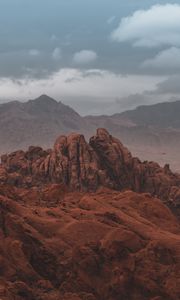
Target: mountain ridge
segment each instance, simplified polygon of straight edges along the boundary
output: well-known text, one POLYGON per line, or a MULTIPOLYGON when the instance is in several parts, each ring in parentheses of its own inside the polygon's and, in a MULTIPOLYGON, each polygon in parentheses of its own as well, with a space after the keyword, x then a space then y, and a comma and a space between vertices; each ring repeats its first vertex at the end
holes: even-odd
POLYGON ((179 116, 180 108, 180 99, 179 101, 167 102, 159 103, 151 105, 143 105, 139 106, 135 109, 126 111, 119 114, 115 114, 112 116, 116 116, 129 117, 136 122, 137 125, 149 125, 154 126, 152 125, 163 127, 167 127, 180 128, 180 120, 179 116))
MULTIPOLYGON (((172 112, 169 118, 168 125, 166 114, 171 111, 168 108, 165 115, 161 109, 155 114, 158 114, 153 122, 154 111, 149 112, 157 107, 164 107, 164 104, 157 104, 157 106, 144 106, 135 110, 109 116, 90 116, 82 117, 72 108, 45 95, 42 95, 34 100, 26 102, 20 102, 16 101, 3 104, 0 105, 0 154, 20 149, 26 149, 31 145, 39 145, 44 148, 48 148, 52 146, 55 139, 59 134, 68 134, 75 131, 84 134, 88 139, 96 129, 100 127, 106 128, 114 135, 121 139, 124 144, 137 156, 144 160, 153 160, 157 161, 162 165, 166 163, 170 163, 173 169, 180 172, 180 163, 178 157, 178 149, 180 146, 180 130, 177 126, 179 118, 179 109, 170 109, 176 112, 177 119, 172 122, 172 112), (163 126, 157 126, 157 119, 159 123, 162 118, 163 126), (169 123, 174 124, 174 128, 170 128, 169 123), (148 119, 146 116, 148 113, 148 119)), ((165 104, 169 106, 177 105, 178 101, 165 104)))

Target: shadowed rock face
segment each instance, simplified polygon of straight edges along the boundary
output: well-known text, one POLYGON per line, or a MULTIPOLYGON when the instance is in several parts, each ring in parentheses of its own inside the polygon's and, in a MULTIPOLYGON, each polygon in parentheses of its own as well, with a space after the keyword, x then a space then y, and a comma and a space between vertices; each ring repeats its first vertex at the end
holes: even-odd
POLYGON ((161 168, 157 163, 151 162, 141 162, 139 159, 132 157, 131 153, 122 144, 119 140, 113 137, 104 129, 98 129, 97 134, 90 139, 89 143, 86 142, 84 136, 80 134, 72 134, 68 136, 60 136, 56 141, 53 149, 46 151, 39 147, 30 147, 27 152, 19 151, 1 157, 0 176, 0 182, 22 187, 26 187, 39 186, 46 183, 61 183, 65 185, 72 191, 95 191, 101 187, 105 187, 120 190, 130 189, 137 192, 148 192, 168 203, 178 211, 180 196, 180 175, 172 173, 168 166, 161 168))

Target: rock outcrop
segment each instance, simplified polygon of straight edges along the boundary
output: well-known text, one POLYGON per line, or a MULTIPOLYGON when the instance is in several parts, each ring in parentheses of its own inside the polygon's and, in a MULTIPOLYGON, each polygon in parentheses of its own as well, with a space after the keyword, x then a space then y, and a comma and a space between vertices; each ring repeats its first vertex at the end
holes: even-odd
POLYGON ((180 175, 172 173, 168 165, 163 168, 153 162, 141 162, 138 158, 134 158, 118 139, 114 138, 104 129, 98 129, 96 135, 87 143, 83 135, 79 134, 72 134, 68 136, 62 136, 57 139, 53 148, 46 151, 39 147, 31 147, 26 151, 18 151, 1 157, 0 174, 0 299, 5 300, 138 300, 179 300, 180 288, 180 255, 180 228, 178 220, 175 215, 179 215, 180 183, 180 175))
POLYGON ((86 194, 74 192, 68 194, 61 185, 45 185, 41 190, 35 187, 26 189, 4 186, 0 188, 0 298, 4 300, 117 300, 179 300, 180 288, 179 280, 180 276, 180 227, 175 218, 167 207, 163 205, 161 201, 156 198, 152 198, 149 194, 137 194, 131 191, 119 192, 106 189, 96 193, 86 194))
POLYGON ((131 153, 125 148, 119 140, 113 137, 104 129, 98 129, 97 134, 90 139, 89 143, 86 142, 84 136, 80 134, 72 134, 68 136, 60 136, 56 141, 53 149, 46 151, 39 147, 30 147, 27 152, 19 151, 1 157, 0 176, 0 183, 10 184, 20 187, 25 187, 40 186, 47 183, 65 184, 71 191, 96 191, 99 187, 104 187, 122 191, 123 190, 130 189, 136 192, 148 192, 152 195, 158 197, 169 204, 173 208, 178 212, 180 199, 180 175, 172 173, 168 165, 162 168, 156 163, 152 162, 142 162, 137 158, 132 157, 131 153))

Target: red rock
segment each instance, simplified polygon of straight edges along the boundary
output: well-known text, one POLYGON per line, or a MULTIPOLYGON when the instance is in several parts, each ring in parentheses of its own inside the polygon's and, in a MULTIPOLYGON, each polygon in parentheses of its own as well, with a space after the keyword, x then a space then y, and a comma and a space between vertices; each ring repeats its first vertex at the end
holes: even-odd
POLYGON ((49 183, 53 183, 66 185, 71 191, 96 191, 101 187, 105 187, 118 190, 130 189, 137 192, 147 192, 154 196, 158 197, 171 207, 173 211, 179 214, 180 200, 180 175, 172 173, 168 166, 161 168, 157 163, 151 162, 141 162, 138 158, 133 158, 130 152, 122 144, 119 140, 113 137, 104 129, 98 129, 96 135, 90 139, 89 145, 81 134, 72 134, 67 137, 63 135, 57 139, 52 150, 44 151, 39 147, 30 147, 27 152, 19 151, 13 153, 2 157, 2 163, 0 169, 0 183, 6 183, 20 187, 39 186, 49 183))
MULTIPOLYGON (((7 196, 0 196, 0 295, 3 300, 23 299, 64 300, 86 299, 93 300, 105 299, 110 300, 127 299, 132 300, 158 299, 179 300, 180 238, 180 227, 175 217, 170 211, 160 200, 153 198, 148 194, 137 194, 131 191, 122 192, 107 190, 88 194, 64 191, 57 203, 56 194, 58 185, 45 185, 41 191, 41 203, 38 199, 38 189, 30 188, 25 189, 17 188, 7 196)), ((6 193, 9 188, 4 186, 6 193)))
POLYGON ((57 139, 52 150, 45 151, 39 147, 31 147, 26 151, 18 151, 2 157, 0 168, 0 297, 4 300, 97 300, 101 299, 112 300, 179 300, 180 288, 180 255, 180 227, 177 219, 180 195, 180 175, 172 173, 169 167, 161 168, 156 162, 141 162, 138 158, 134 158, 121 142, 113 137, 104 129, 98 129, 96 135, 87 143, 81 134, 72 134, 68 137, 62 136, 57 139))

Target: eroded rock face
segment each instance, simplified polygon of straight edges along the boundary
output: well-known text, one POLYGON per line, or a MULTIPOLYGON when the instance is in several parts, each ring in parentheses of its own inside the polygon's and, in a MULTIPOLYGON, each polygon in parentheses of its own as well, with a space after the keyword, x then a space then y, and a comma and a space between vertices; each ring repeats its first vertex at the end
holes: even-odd
POLYGON ((131 173, 133 160, 131 155, 129 151, 122 145, 120 141, 114 138, 104 129, 97 129, 97 135, 90 139, 90 144, 93 149, 97 153, 98 159, 102 168, 106 170, 114 188, 121 189, 129 188, 133 187, 133 174, 131 173))
POLYGON ((90 139, 89 143, 86 142, 83 135, 79 134, 72 134, 68 136, 62 136, 57 139, 52 150, 45 151, 39 147, 30 147, 27 152, 22 151, 18 151, 11 154, 2 156, 1 160, 0 175, 0 182, 22 187, 33 186, 39 186, 45 183, 52 183, 63 184, 73 191, 96 191, 99 187, 105 187, 120 190, 130 189, 137 192, 148 192, 155 196, 159 197, 177 210, 179 206, 180 196, 180 175, 173 174, 167 165, 162 169, 157 163, 151 162, 141 162, 138 158, 133 158, 130 152, 122 144, 119 140, 113 137, 104 129, 98 129, 96 135, 90 139))
POLYGON ((56 141, 53 152, 50 158, 50 163, 49 168, 50 176, 53 180, 57 181, 61 181, 67 185, 74 190, 96 190, 99 184, 98 171, 99 166, 96 154, 90 146, 85 140, 83 135, 73 134, 67 137, 61 137, 56 141))
POLYGON ((39 147, 30 147, 27 152, 19 151, 1 157, 0 174, 0 299, 7 300, 132 300, 179 300, 180 240, 180 228, 177 219, 163 202, 169 205, 177 215, 180 196, 180 176, 172 173, 168 165, 163 168, 153 162, 142 162, 138 159, 133 157, 120 141, 111 136, 105 129, 98 129, 96 135, 87 143, 81 134, 73 134, 59 137, 56 141, 53 149, 45 151, 39 147))
POLYGON ((13 189, 7 186, 0 189, 0 297, 4 300, 33 300, 37 299, 42 300, 117 300, 122 299, 127 300, 151 300, 155 299, 172 300, 179 300, 180 286, 179 281, 180 259, 179 255, 180 249, 180 227, 175 218, 167 207, 163 205, 161 201, 146 194, 138 194, 128 191, 122 193, 106 189, 96 193, 86 194, 74 192, 68 194, 62 186, 52 185, 45 185, 40 192, 39 188, 13 189))

